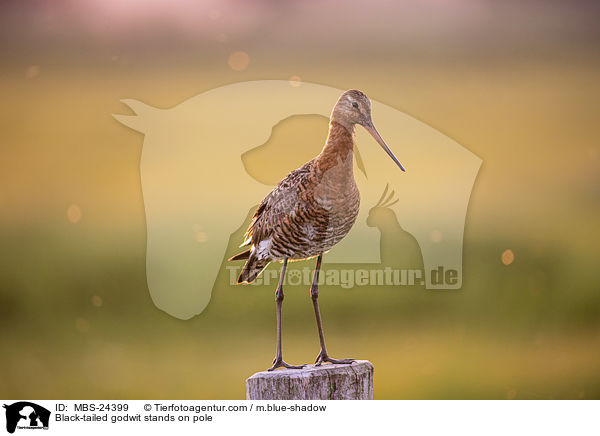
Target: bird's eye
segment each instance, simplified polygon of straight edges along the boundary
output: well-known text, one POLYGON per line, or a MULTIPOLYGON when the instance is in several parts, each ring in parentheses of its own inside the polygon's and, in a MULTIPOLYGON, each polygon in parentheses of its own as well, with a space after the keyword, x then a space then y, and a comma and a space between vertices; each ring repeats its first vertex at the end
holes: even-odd
POLYGON ((358 103, 356 102, 352 102, 352 106, 355 108, 358 108, 358 103))

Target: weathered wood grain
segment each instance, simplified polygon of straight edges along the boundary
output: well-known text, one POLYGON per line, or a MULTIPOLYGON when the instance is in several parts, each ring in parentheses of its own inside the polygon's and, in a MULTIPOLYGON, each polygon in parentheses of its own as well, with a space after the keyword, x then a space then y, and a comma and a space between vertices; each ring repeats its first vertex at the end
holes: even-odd
POLYGON ((350 364, 324 364, 318 367, 311 365, 299 370, 285 369, 258 372, 246 380, 246 399, 253 400, 327 400, 331 399, 348 400, 362 400, 373 399, 374 366, 367 360, 360 360, 350 364))

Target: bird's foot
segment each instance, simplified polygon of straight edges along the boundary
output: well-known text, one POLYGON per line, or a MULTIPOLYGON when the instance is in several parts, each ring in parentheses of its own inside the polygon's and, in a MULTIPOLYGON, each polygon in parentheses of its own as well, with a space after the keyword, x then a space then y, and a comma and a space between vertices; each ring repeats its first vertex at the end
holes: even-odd
POLYGON ((351 364, 356 361, 355 360, 350 358, 344 359, 334 359, 328 356, 327 353, 322 350, 321 351, 317 357, 315 362, 315 366, 320 366, 324 362, 329 362, 333 364, 351 364))
POLYGON ((291 365, 287 363, 280 357, 276 357, 273 361, 273 365, 272 367, 268 369, 268 371, 272 371, 280 367, 283 367, 289 369, 300 369, 304 368, 305 365, 291 365))

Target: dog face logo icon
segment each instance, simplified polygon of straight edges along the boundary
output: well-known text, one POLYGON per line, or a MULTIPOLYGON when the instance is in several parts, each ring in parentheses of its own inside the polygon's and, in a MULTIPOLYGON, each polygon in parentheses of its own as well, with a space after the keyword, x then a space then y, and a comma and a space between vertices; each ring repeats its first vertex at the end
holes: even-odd
POLYGON ((10 433, 14 433, 16 429, 48 429, 50 417, 50 411, 43 407, 31 402, 22 401, 7 405, 2 405, 6 410, 6 430, 10 433))

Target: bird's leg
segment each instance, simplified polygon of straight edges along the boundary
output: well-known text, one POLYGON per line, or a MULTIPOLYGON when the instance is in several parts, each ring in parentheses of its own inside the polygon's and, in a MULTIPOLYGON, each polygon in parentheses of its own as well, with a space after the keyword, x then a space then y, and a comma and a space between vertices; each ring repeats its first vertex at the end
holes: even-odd
POLYGON ((313 281, 310 291, 315 313, 319 336, 321 350, 316 359, 315 366, 319 366, 324 362, 329 362, 335 364, 350 364, 356 360, 352 359, 333 359, 328 356, 325 344, 322 323, 320 311, 318 303, 318 281, 322 259, 322 255, 319 255, 317 259, 313 281))
POLYGON ((291 369, 301 369, 305 365, 296 366, 287 364, 282 358, 282 326, 281 315, 282 303, 284 298, 283 285, 284 278, 287 267, 287 257, 283 263, 278 286, 276 290, 276 307, 277 329, 277 343, 276 356, 273 361, 273 366, 268 371, 272 371, 279 367, 283 367, 291 369))

